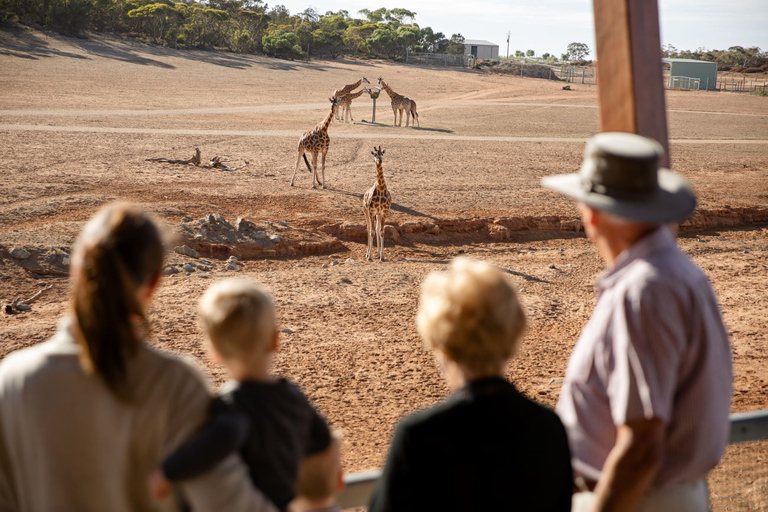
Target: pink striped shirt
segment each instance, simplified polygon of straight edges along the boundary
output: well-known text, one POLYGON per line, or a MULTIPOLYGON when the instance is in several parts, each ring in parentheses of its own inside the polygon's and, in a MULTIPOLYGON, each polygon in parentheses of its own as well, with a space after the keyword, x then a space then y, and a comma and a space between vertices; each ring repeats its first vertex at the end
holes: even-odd
POLYGON ((573 351, 556 409, 567 430, 575 475, 598 481, 604 463, 616 440, 617 427, 632 419, 657 418, 667 425, 664 461, 655 481, 656 487, 697 482, 719 461, 728 438, 732 376, 730 347, 715 295, 706 276, 678 247, 667 228, 661 227, 646 236, 619 257, 614 268, 598 280, 598 302, 573 351))

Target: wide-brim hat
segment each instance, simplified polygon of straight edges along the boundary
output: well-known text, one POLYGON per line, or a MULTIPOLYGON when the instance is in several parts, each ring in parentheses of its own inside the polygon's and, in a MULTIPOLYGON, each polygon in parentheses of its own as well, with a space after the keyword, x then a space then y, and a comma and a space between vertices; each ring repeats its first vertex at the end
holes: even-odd
POLYGON ((607 132, 596 135, 587 142, 584 153, 584 161, 579 173, 558 175, 542 178, 542 186, 555 190, 597 209, 638 222, 657 224, 679 222, 690 216, 696 208, 696 198, 690 183, 678 174, 658 166, 659 159, 663 154, 663 147, 655 141, 635 134, 616 132, 607 132))

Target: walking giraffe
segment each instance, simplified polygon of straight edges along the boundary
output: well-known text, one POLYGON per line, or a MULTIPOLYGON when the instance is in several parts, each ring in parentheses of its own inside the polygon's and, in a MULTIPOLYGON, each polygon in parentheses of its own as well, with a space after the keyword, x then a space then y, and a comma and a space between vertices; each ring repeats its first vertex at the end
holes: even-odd
POLYGON ((359 91, 354 93, 350 93, 343 96, 338 96, 338 102, 336 116, 336 120, 346 121, 346 114, 349 114, 350 121, 355 121, 352 117, 351 108, 351 104, 353 100, 361 96, 367 89, 364 88, 359 91))
POLYGON ((364 76, 361 79, 352 84, 347 85, 340 89, 334 91, 333 95, 334 99, 339 97, 350 93, 363 83, 371 84, 364 76))
POLYGON ((304 133, 300 139, 298 145, 298 151, 295 169, 290 183, 290 187, 294 185, 295 176, 300 164, 302 156, 312 176, 312 188, 316 188, 315 181, 319 184, 321 183, 317 175, 317 164, 318 154, 322 154, 322 188, 326 189, 324 177, 325 163, 330 141, 327 131, 333 117, 336 111, 338 100, 335 98, 329 98, 331 105, 331 110, 324 120, 320 123, 312 130, 304 133), (311 167, 306 157, 306 153, 311 153, 313 160, 311 167))
POLYGON ((386 186, 383 172, 382 161, 385 150, 375 147, 371 153, 376 164, 377 174, 377 181, 365 194, 363 200, 363 207, 366 219, 368 239, 368 246, 366 254, 366 260, 371 260, 372 256, 374 228, 376 234, 379 262, 383 261, 383 237, 384 223, 391 206, 391 195, 386 186))
POLYGON ((380 77, 378 80, 378 84, 386 91, 390 98, 395 120, 393 126, 402 126, 402 118, 405 111, 406 114, 406 128, 409 124, 409 121, 412 111, 415 113, 415 102, 408 98, 393 91, 380 77), (399 122, 398 124, 398 111, 400 115, 399 122))

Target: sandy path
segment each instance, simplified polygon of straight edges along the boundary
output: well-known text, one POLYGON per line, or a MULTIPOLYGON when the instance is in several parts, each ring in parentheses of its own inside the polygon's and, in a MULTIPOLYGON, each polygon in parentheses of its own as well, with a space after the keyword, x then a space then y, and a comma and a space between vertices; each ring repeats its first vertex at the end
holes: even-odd
MULTIPOLYGON (((42 125, 0 124, 0 131, 27 131, 81 133, 111 133, 134 134, 218 136, 277 137, 299 137, 303 132, 295 131, 276 131, 212 130, 166 129, 77 126, 52 126, 42 125)), ((395 140, 404 139, 456 141, 565 143, 585 143, 588 138, 544 137, 517 137, 453 135, 448 134, 438 135, 419 133, 420 128, 415 128, 416 132, 412 131, 400 134, 360 133, 334 133, 333 138, 350 139, 384 139, 395 140)), ((683 144, 768 144, 768 139, 671 139, 670 143, 683 144)))

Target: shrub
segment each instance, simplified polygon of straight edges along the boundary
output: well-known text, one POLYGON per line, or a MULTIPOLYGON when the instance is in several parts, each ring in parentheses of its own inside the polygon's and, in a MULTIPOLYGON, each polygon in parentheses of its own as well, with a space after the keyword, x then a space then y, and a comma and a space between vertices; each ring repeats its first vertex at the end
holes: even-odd
POLYGON ((304 58, 304 53, 299 44, 299 37, 294 33, 278 29, 266 35, 262 38, 263 51, 268 55, 281 58, 292 59, 290 60, 304 58))

